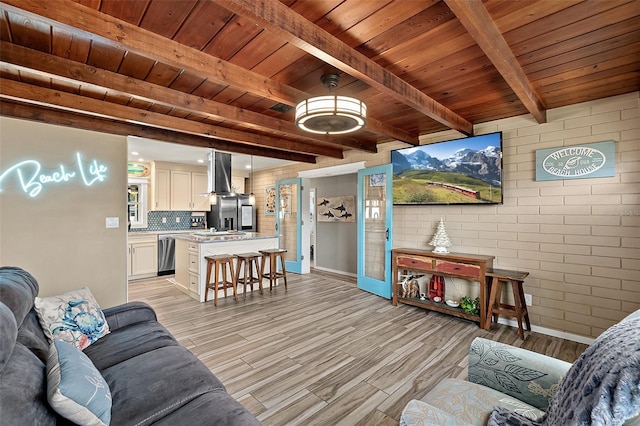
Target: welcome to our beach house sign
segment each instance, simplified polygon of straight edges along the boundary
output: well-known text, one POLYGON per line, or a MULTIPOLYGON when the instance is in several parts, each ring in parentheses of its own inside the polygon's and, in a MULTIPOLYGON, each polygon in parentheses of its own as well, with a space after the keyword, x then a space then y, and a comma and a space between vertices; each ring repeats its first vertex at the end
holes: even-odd
POLYGON ((596 143, 537 150, 536 155, 536 181, 551 180, 561 180, 615 176, 615 141, 610 141, 596 143))

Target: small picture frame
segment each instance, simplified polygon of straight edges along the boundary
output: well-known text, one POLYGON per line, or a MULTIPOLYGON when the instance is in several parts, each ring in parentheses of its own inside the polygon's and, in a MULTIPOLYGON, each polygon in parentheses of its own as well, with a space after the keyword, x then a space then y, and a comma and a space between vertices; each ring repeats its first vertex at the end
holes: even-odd
POLYGON ((386 182, 386 177, 385 173, 381 173, 377 174, 371 174, 370 177, 370 186, 373 187, 381 187, 385 186, 386 182))

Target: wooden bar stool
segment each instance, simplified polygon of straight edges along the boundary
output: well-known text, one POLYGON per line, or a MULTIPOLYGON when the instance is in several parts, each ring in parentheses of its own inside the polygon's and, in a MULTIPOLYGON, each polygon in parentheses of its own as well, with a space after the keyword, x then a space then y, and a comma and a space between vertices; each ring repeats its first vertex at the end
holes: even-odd
POLYGON ((531 331, 529 316, 524 296, 523 285, 524 280, 530 274, 527 272, 515 271, 498 269, 494 269, 486 273, 487 279, 491 286, 486 319, 486 324, 490 324, 492 319, 497 323, 499 314, 505 316, 516 318, 518 323, 518 333, 520 338, 524 340, 524 333, 522 321, 524 317, 527 331, 531 331), (501 303, 502 287, 502 282, 511 284, 514 298, 514 305, 505 304, 501 303))
POLYGON ((261 261, 260 276, 261 278, 268 278, 270 282, 270 291, 272 291, 272 287, 277 284, 277 279, 282 278, 284 279, 285 289, 287 288, 287 281, 284 255, 288 251, 285 249, 270 249, 266 250, 260 250, 260 254, 262 255, 261 261), (269 273, 265 273, 265 264, 268 258, 269 262, 270 268, 269 273), (279 257, 283 271, 278 272, 277 267, 277 260, 279 257))
POLYGON ((218 290, 224 290, 225 299, 227 296, 227 288, 232 288, 236 302, 238 299, 233 260, 234 256, 226 254, 220 254, 222 255, 204 256, 208 263, 207 266, 207 274, 204 301, 207 301, 209 288, 214 291, 214 305, 217 306, 218 294, 218 290), (227 277, 227 267, 231 277, 230 281, 227 277), (212 269, 214 273, 214 281, 211 282, 212 269), (219 280, 220 272, 222 273, 222 281, 219 280))
POLYGON ((236 254, 238 260, 236 270, 236 287, 238 283, 244 284, 243 299, 245 299, 248 284, 253 292, 253 283, 258 283, 259 285, 260 294, 263 295, 262 279, 254 275, 254 266, 255 268, 255 273, 259 275, 260 271, 258 260, 262 256, 259 253, 251 252, 248 253, 236 254), (243 273, 240 273, 242 269, 243 273))

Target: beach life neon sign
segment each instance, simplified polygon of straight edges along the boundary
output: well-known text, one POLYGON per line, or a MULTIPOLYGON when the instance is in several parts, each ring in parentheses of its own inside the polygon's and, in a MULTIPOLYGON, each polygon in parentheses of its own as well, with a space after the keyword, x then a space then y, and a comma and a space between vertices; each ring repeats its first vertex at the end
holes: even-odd
POLYGON ((82 160, 82 156, 80 152, 76 152, 76 163, 70 166, 59 164, 54 170, 42 173, 42 166, 40 162, 35 160, 26 160, 15 164, 0 174, 0 192, 3 192, 3 183, 11 176, 17 177, 21 190, 32 198, 38 196, 44 188, 50 185, 57 184, 68 183, 79 179, 86 186, 91 186, 96 183, 106 181, 108 168, 105 164, 100 163, 96 160, 86 163, 82 160))

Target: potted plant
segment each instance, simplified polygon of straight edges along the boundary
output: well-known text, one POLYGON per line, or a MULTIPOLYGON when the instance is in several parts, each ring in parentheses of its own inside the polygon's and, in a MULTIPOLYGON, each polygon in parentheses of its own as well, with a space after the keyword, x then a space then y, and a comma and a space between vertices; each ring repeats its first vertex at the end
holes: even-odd
POLYGON ((460 306, 465 313, 472 315, 479 315, 479 304, 480 302, 479 297, 472 299, 468 296, 463 296, 460 301, 460 306))

